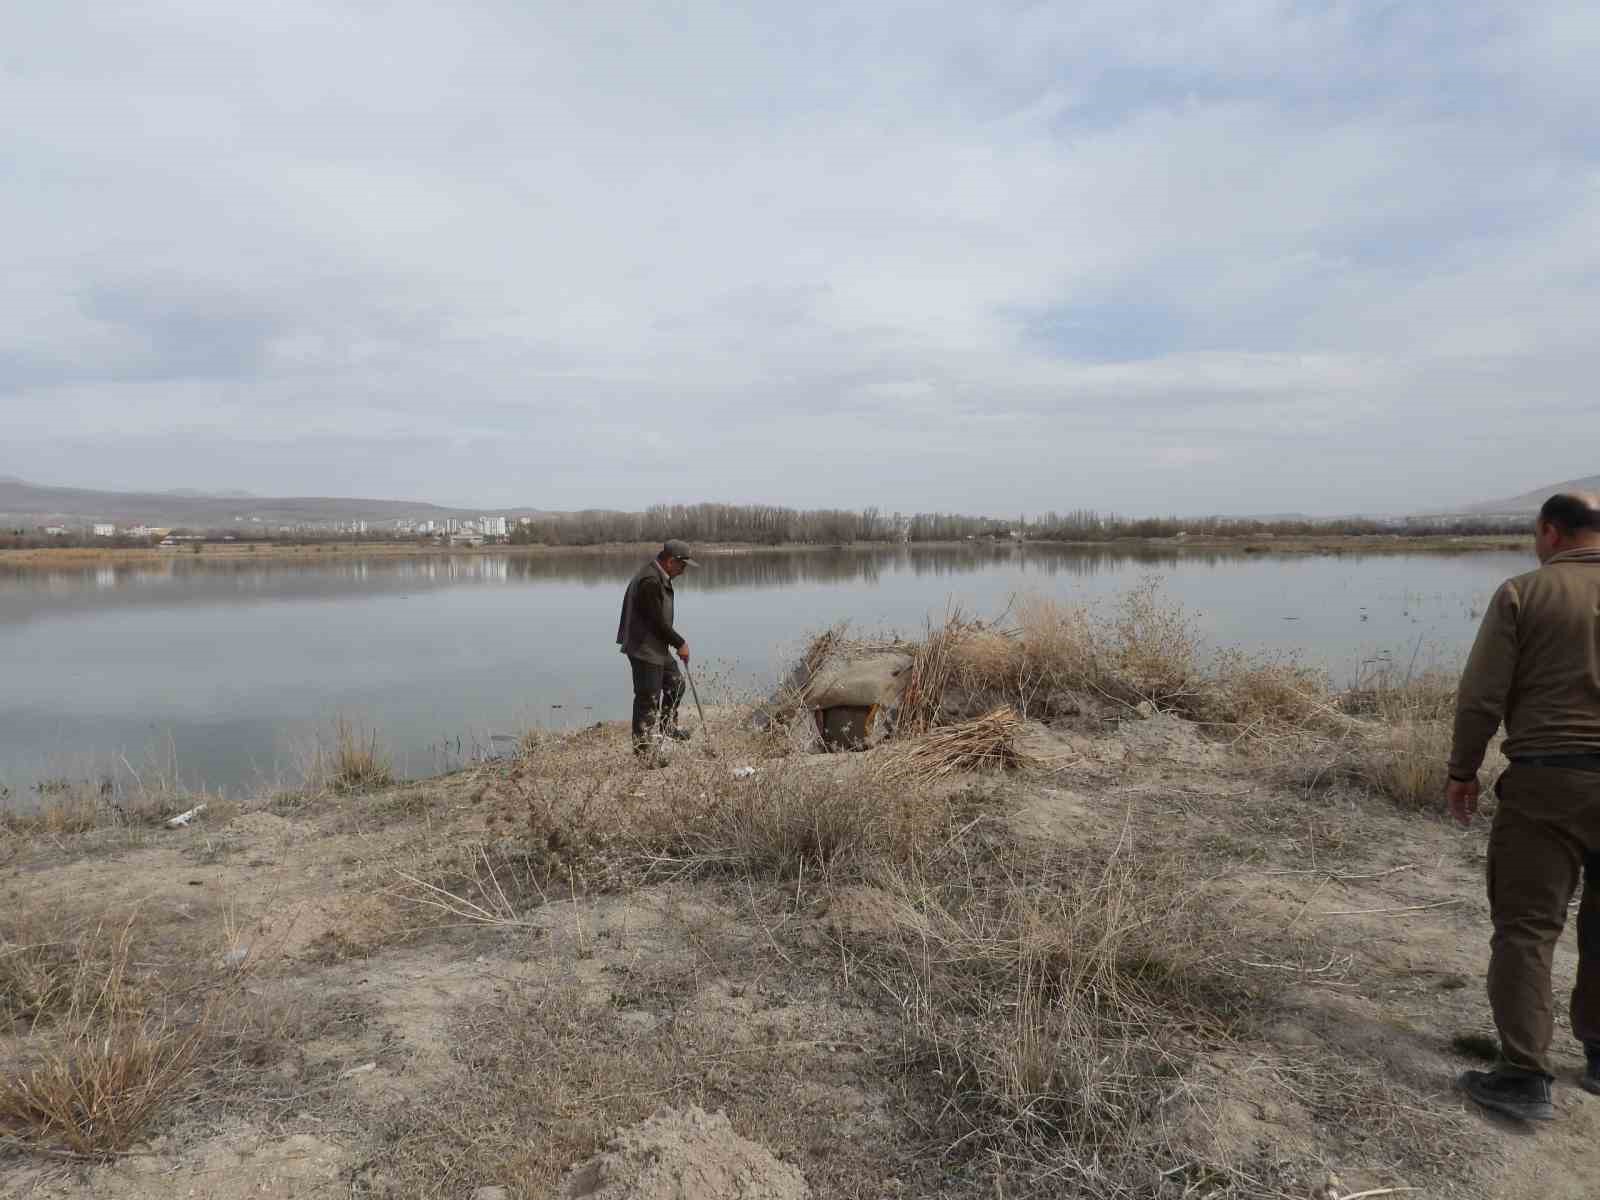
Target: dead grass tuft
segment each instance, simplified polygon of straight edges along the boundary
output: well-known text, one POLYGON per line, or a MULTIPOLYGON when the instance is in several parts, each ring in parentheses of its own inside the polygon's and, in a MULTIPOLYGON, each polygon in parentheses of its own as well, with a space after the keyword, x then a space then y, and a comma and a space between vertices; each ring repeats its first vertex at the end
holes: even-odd
POLYGON ((1212 941, 1189 893, 1172 890, 1170 872, 1117 851, 1095 873, 1041 862, 1020 874, 1000 870, 954 882, 907 874, 896 879, 900 926, 895 977, 903 1017, 925 1067, 937 1071, 948 1089, 947 1154, 963 1158, 984 1148, 1047 1159, 1065 1175, 1098 1176, 1109 1166, 1168 1154, 1162 1110, 1195 1053, 1199 1031, 1210 1044, 1226 1041, 1239 1019, 1261 999, 1209 970, 1205 949, 1212 941))
POLYGON ((133 917, 118 931, 98 927, 75 943, 71 956, 56 956, 30 974, 34 1025, 50 1015, 48 1035, 30 1038, 21 1067, 0 1078, 0 1129, 26 1143, 89 1157, 125 1150, 157 1116, 167 1111, 193 1079, 212 1023, 209 1003, 187 1018, 154 1000, 132 969, 133 917))
POLYGON ((857 877, 884 863, 912 863, 934 850, 948 834, 955 806, 954 797, 912 792, 858 761, 836 769, 830 759, 827 768, 792 764, 788 770, 769 770, 750 780, 731 780, 723 773, 703 781, 703 786, 658 810, 652 825, 634 827, 625 844, 653 877, 733 872, 759 876, 829 878, 857 877))
POLYGON ((92 1158, 126 1149, 140 1137, 152 1120, 166 1111, 194 1079, 208 1030, 208 1016, 185 1026, 161 1016, 102 1021, 94 1015, 72 1015, 73 1034, 62 1045, 44 1053, 25 1071, 0 1081, 0 1128, 27 1142, 92 1158))
POLYGON ((1403 808, 1421 810, 1440 807, 1447 779, 1446 764, 1451 746, 1455 680, 1436 671, 1398 676, 1384 671, 1337 698, 1340 714, 1347 714, 1339 733, 1297 750, 1288 768, 1289 776, 1303 787, 1348 783, 1391 800, 1403 808))
POLYGON ((978 718, 932 731, 918 740, 903 744, 892 751, 881 767, 886 777, 901 780, 911 785, 928 784, 960 772, 983 769, 998 770, 1015 769, 1038 764, 1034 758, 1019 747, 1017 739, 1024 725, 1024 719, 1010 706, 1002 706, 978 718))
POLYGON ((379 749, 376 730, 367 730, 340 716, 334 723, 331 745, 319 740, 307 776, 308 789, 312 791, 330 790, 337 793, 355 793, 386 786, 393 782, 393 772, 386 755, 379 749))

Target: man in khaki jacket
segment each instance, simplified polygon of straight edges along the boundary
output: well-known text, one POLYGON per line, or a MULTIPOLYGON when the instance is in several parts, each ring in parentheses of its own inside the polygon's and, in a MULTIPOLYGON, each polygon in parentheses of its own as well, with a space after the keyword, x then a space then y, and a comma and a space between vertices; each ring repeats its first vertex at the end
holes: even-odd
POLYGON ((1539 569, 1504 582, 1489 604, 1458 690, 1447 798, 1452 813, 1463 826, 1471 821, 1480 794, 1477 776, 1489 742, 1503 719, 1507 733, 1503 749, 1512 764, 1496 784, 1498 802, 1489 839, 1487 878, 1493 930, 1487 992, 1501 1039, 1501 1061, 1494 1071, 1467 1071, 1460 1083, 1483 1106, 1527 1121, 1553 1118, 1548 1052, 1553 1034, 1551 963, 1573 893, 1583 884, 1577 929, 1579 961, 1570 1025, 1587 1052, 1582 1087, 1600 1095, 1600 497, 1563 493, 1544 503, 1535 525, 1539 569))

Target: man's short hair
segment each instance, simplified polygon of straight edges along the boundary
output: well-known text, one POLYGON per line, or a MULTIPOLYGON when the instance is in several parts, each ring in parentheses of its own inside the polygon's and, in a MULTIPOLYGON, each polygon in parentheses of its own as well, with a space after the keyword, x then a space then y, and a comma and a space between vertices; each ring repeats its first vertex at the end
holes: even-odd
POLYGON ((1551 496, 1539 510, 1538 521, 1551 524, 1565 536, 1571 536, 1581 531, 1600 530, 1600 509, 1592 497, 1576 493, 1562 493, 1551 496))

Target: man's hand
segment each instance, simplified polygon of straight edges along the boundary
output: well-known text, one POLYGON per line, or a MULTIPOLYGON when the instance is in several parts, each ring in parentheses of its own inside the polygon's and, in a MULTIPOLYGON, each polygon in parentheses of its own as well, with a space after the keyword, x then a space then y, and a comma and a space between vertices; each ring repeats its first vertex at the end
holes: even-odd
POLYGON ((1450 778, 1447 784, 1446 798, 1450 812, 1462 827, 1470 825, 1473 816, 1477 809, 1480 791, 1477 778, 1465 781, 1450 778))
POLYGON ((685 664, 689 663, 690 655, 689 645, 685 643, 678 647, 676 652, 681 661, 685 664))

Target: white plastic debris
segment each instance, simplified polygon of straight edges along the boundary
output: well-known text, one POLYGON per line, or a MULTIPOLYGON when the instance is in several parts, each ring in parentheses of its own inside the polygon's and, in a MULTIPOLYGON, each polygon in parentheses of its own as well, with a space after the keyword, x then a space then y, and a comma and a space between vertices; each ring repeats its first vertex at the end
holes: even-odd
POLYGON ((732 779, 746 779, 754 777, 759 773, 757 768, 747 765, 734 768, 731 772, 732 779))
POLYGON ((187 826, 194 818, 206 810, 208 804, 202 803, 193 808, 169 819, 165 824, 170 828, 179 828, 187 826))
POLYGON ((251 948, 247 945, 242 945, 230 949, 221 956, 221 962, 224 967, 238 967, 243 965, 249 957, 251 948))
POLYGON ((376 1062, 369 1062, 358 1066, 347 1069, 340 1073, 339 1078, 344 1079, 363 1074, 373 1072, 378 1068, 376 1062))

